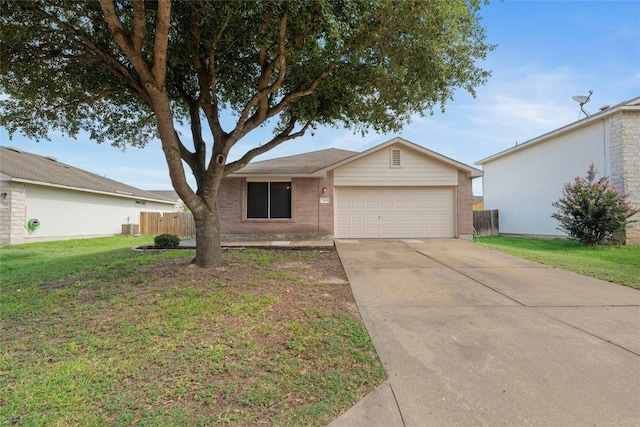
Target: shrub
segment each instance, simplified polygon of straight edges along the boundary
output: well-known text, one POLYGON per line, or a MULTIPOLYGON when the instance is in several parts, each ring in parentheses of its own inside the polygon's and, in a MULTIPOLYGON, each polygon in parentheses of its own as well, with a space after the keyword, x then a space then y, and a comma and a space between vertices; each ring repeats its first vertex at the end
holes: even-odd
POLYGON ((629 218, 639 211, 633 208, 627 199, 627 195, 622 195, 619 190, 611 186, 607 177, 602 177, 595 183, 595 178, 597 171, 592 163, 585 178, 576 177, 573 184, 569 183, 565 184, 562 197, 551 205, 560 210, 551 216, 560 222, 559 230, 564 231, 570 236, 580 241, 586 245, 595 245, 610 237, 615 233, 623 230, 627 224, 634 222, 629 218))
POLYGON ((180 240, 178 236, 170 234, 162 234, 154 237, 154 242, 155 246, 162 248, 174 248, 179 246, 180 240))

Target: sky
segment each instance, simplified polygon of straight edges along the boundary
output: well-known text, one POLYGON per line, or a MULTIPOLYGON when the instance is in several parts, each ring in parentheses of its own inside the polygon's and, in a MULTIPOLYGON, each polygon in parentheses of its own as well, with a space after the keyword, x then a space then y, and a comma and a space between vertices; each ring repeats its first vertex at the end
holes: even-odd
MULTIPOLYGON (((444 114, 437 107, 432 115, 417 116, 400 132, 388 134, 369 133, 364 136, 346 129, 322 128, 286 143, 255 159, 262 160, 330 148, 363 151, 398 136, 467 165, 474 166, 475 162, 585 117, 572 95, 588 96, 589 90, 594 90, 590 100, 584 107, 587 112, 595 113, 604 105, 614 105, 640 96, 640 0, 616 1, 507 1, 493 2, 481 9, 482 24, 487 30, 487 43, 498 45, 479 66, 493 72, 488 82, 477 89, 476 98, 461 90, 446 104, 444 114)), ((154 141, 142 149, 128 148, 124 151, 106 144, 100 145, 81 135, 75 140, 53 132, 50 140, 32 141, 17 133, 10 140, 6 130, 0 127, 0 145, 16 147, 27 152, 54 157, 59 161, 146 190, 166 190, 172 188, 166 164, 159 141, 154 141)), ((236 145, 230 155, 231 160, 270 138, 270 132, 266 130, 248 135, 236 145)), ((477 178, 472 186, 475 195, 482 195, 482 180, 477 178)))

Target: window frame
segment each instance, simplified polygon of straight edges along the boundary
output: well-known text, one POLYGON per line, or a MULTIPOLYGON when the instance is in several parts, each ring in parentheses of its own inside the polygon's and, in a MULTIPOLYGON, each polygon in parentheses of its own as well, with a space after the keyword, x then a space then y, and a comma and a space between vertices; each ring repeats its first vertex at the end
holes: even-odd
MULTIPOLYGON (((254 179, 246 181, 245 192, 245 204, 246 208, 245 213, 245 219, 252 221, 289 221, 293 220, 293 187, 291 178, 281 178, 279 179, 254 179), (262 195, 266 200, 267 206, 261 208, 266 210, 266 216, 250 216, 252 208, 252 203, 250 200, 251 193, 250 188, 251 184, 267 184, 266 190, 268 194, 262 195), (272 192, 272 184, 285 184, 288 188, 288 206, 283 207, 285 212, 288 212, 288 216, 274 216, 274 209, 279 209, 279 207, 274 207, 273 202, 274 197, 277 197, 277 191, 272 192)), ((279 201, 276 198, 276 203, 279 201)))

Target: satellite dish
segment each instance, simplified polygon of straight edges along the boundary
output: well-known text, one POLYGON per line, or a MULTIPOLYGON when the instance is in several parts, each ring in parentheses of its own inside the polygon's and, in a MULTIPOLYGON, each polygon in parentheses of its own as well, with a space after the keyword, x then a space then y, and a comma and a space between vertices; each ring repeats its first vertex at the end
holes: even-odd
POLYGON ((587 96, 582 96, 576 95, 571 98, 580 104, 580 109, 581 111, 578 116, 578 120, 580 117, 580 113, 584 113, 586 117, 589 117, 589 115, 583 108, 584 104, 588 103, 593 92, 593 90, 589 90, 589 95, 587 96))

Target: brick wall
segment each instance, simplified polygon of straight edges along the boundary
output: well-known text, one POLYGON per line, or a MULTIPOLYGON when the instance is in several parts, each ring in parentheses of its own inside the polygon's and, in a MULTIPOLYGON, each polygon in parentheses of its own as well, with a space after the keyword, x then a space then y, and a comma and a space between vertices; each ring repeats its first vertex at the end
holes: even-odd
MULTIPOLYGON (((266 220, 246 219, 246 180, 242 178, 228 178, 224 180, 219 192, 219 212, 222 238, 227 240, 240 239, 287 239, 311 237, 329 237, 334 235, 334 196, 333 175, 331 171, 325 178, 292 178, 292 219, 266 220), (328 203, 320 203, 321 198, 328 199, 328 203)), ((464 172, 458 171, 457 210, 458 233, 461 238, 471 238, 473 233, 473 214, 472 179, 464 172)))
POLYGON ((0 184, 0 193, 7 193, 6 197, 0 200, 0 244, 16 244, 24 242, 24 229, 26 222, 26 210, 25 206, 26 196, 26 190, 24 184, 2 181, 0 184))
POLYGON ((325 178, 292 178, 292 219, 246 219, 246 180, 242 178, 228 178, 223 181, 219 194, 219 210, 221 233, 224 239, 244 238, 285 239, 311 237, 323 237, 333 235, 333 195, 332 174, 325 178), (329 198, 330 204, 320 204, 320 197, 329 198), (321 192, 323 188, 327 188, 326 193, 321 192))
POLYGON ((473 205, 472 180, 464 171, 458 171, 457 210, 458 228, 459 238, 472 238, 473 234, 473 205))
MULTIPOLYGON (((640 210, 640 111, 623 111, 611 117, 610 138, 610 151, 611 171, 610 178, 611 184, 627 195, 635 208, 640 210)), ((627 244, 640 244, 640 222, 630 224, 625 233, 627 244)), ((636 214, 633 219, 640 221, 640 214, 636 214)))

